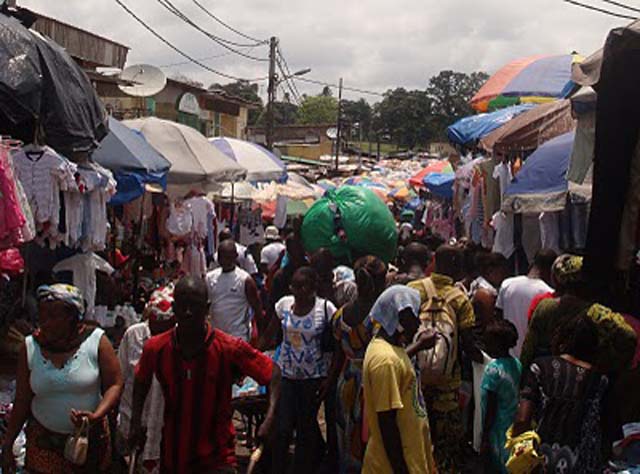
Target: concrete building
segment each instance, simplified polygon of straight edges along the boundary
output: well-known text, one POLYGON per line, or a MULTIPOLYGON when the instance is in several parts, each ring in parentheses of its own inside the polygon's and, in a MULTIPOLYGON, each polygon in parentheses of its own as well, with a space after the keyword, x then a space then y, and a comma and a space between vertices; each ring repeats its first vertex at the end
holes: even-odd
MULTIPOLYGON (((321 156, 334 154, 334 141, 329 137, 331 129, 335 129, 336 124, 310 124, 308 125, 294 125, 276 126, 274 129, 274 147, 278 149, 282 155, 286 155, 313 160, 319 160, 321 156)), ((266 143, 265 131, 263 127, 249 127, 247 137, 248 140, 258 143, 266 143)))

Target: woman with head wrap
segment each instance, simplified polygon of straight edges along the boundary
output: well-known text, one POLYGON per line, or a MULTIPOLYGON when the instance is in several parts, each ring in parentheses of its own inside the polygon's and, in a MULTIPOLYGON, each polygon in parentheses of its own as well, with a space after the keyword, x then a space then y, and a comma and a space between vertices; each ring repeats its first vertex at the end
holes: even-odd
POLYGON ((37 290, 39 329, 31 336, 27 337, 19 355, 17 371, 16 396, 3 446, 2 472, 15 472, 12 445, 26 421, 26 468, 28 472, 49 474, 110 472, 111 454, 110 438, 107 415, 116 406, 122 391, 122 376, 115 351, 101 329, 84 323, 85 304, 80 290, 72 285, 56 284, 42 287, 37 290), (65 444, 69 435, 88 421, 89 426, 89 440, 87 460, 81 467, 73 464, 64 457, 65 444))
MULTIPOLYGON (((118 355, 124 379, 124 389, 119 411, 118 436, 118 447, 122 455, 130 454, 126 450, 132 411, 135 368, 142 354, 144 345, 150 337, 160 334, 173 328, 176 323, 173 307, 174 297, 174 289, 173 284, 153 291, 143 311, 144 321, 129 327, 124 335, 120 345, 118 355)), ((161 456, 160 450, 162 429, 164 416, 164 398, 158 381, 154 378, 143 412, 142 421, 147 433, 146 441, 140 457, 143 472, 152 472, 159 467, 161 456)))
POLYGON ((602 372, 617 371, 628 367, 634 355, 636 346, 636 333, 626 322, 623 316, 602 305, 595 302, 595 294, 588 282, 584 280, 582 272, 583 257, 572 255, 562 255, 556 259, 552 267, 552 279, 557 289, 553 297, 542 300, 537 306, 532 316, 520 358, 525 374, 535 358, 551 355, 552 338, 556 328, 567 320, 575 317, 579 314, 585 315, 595 323, 599 339, 598 347, 594 349, 596 368, 602 372))
POLYGON ((337 341, 327 385, 329 387, 337 382, 337 417, 339 468, 340 474, 360 472, 365 446, 363 435, 362 362, 368 344, 371 338, 371 326, 367 321, 367 317, 375 301, 385 288, 387 267, 378 257, 366 256, 357 260, 353 270, 356 288, 356 294, 336 312, 332 321, 334 334, 337 341))
POLYGON ((370 317, 375 327, 375 336, 367 347, 363 363, 363 383, 365 406, 365 414, 369 429, 369 437, 362 469, 363 474, 389 474, 396 473, 423 474, 436 473, 427 414, 418 379, 410 356, 420 350, 427 349, 435 345, 436 335, 432 330, 424 330, 410 348, 406 347, 413 342, 420 325, 419 316, 421 301, 419 292, 404 286, 396 285, 389 288, 382 293, 371 310, 370 317))

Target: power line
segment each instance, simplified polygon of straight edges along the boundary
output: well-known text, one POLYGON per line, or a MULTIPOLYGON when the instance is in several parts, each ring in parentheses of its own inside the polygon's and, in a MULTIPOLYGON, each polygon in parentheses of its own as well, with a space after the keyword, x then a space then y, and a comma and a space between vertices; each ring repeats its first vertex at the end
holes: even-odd
POLYGON ((617 13, 601 8, 590 5, 585 4, 574 0, 563 0, 564 2, 580 7, 590 10, 605 14, 611 16, 624 19, 632 20, 636 20, 639 18, 617 13))
MULTIPOLYGON (((199 61, 207 61, 224 57, 228 56, 234 53, 227 51, 227 52, 217 55, 201 58, 195 58, 199 61)), ((183 62, 179 62, 168 64, 158 66, 158 67, 163 68, 167 68, 189 64, 191 64, 191 61, 181 61, 183 62)))
POLYGON ((635 12, 640 13, 640 9, 631 6, 612 0, 600 0, 602 1, 609 4, 622 8, 635 12))
POLYGON ((230 46, 230 44, 242 47, 254 47, 258 45, 241 45, 221 38, 208 32, 194 22, 182 12, 169 0, 155 0, 171 13, 210 39, 224 48, 235 53, 236 54, 251 60, 264 62, 269 60, 265 58, 259 58, 245 53, 230 46))
POLYGON ((256 82, 268 79, 268 77, 263 77, 252 79, 241 78, 218 71, 210 67, 186 53, 174 45, 157 32, 123 3, 121 0, 113 0, 148 31, 167 46, 193 63, 208 71, 220 76, 233 80, 238 81, 256 82))
MULTIPOLYGON (((281 48, 279 44, 277 46, 277 51, 283 63, 288 77, 292 77, 291 71, 285 58, 281 48)), ((302 97, 294 81, 290 81, 292 85, 295 90, 298 97, 302 97)))
POLYGON ((206 14, 217 22, 238 35, 250 40, 255 41, 261 44, 268 44, 269 40, 260 40, 243 33, 232 27, 228 24, 223 21, 200 3, 196 0, 192 0, 194 4, 195 4, 206 14))
MULTIPOLYGON (((326 86, 334 89, 338 89, 339 87, 338 85, 317 80, 310 79, 305 77, 300 77, 294 76, 293 79, 297 81, 301 81, 321 85, 326 86)), ((346 90, 363 94, 370 95, 374 95, 384 97, 385 94, 377 92, 356 88, 351 87, 343 86, 343 90, 346 90)), ((566 0, 564 1, 570 1, 566 0)))
POLYGON ((283 76, 283 80, 282 82, 286 84, 291 92, 293 98, 296 102, 300 102, 300 95, 297 91, 297 88, 294 87, 294 83, 290 79, 290 74, 287 74, 281 63, 278 59, 277 64, 279 69, 283 76))

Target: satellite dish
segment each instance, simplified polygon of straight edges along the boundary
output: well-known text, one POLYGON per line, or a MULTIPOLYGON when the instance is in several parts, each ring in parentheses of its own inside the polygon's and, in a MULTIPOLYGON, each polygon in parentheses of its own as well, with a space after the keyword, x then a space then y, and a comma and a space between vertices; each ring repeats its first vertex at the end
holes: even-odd
POLYGON ((128 66, 124 69, 120 75, 120 79, 134 83, 132 86, 119 85, 119 88, 125 93, 132 96, 143 97, 153 96, 163 90, 167 82, 166 75, 158 68, 154 66, 146 64, 128 66))
POLYGON ((328 138, 332 140, 336 140, 337 139, 338 131, 336 127, 331 127, 326 130, 326 134, 328 138))

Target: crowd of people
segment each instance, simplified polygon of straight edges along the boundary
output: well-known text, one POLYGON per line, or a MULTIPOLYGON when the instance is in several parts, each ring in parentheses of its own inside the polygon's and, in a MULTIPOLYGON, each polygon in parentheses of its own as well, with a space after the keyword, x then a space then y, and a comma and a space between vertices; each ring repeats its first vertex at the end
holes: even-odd
POLYGON ((136 462, 137 473, 217 474, 238 472, 231 386, 249 378, 266 388, 267 407, 256 434, 260 447, 259 473, 412 473, 506 472, 601 473, 611 456, 612 442, 622 438, 622 425, 640 420, 640 397, 636 397, 638 345, 633 318, 614 312, 582 275, 582 257, 539 250, 526 275, 513 276, 512 261, 463 241, 443 242, 434 237, 403 231, 396 261, 388 263, 373 255, 361 255, 352 262, 336 261, 327 248, 308 255, 296 230, 267 228, 267 242, 255 257, 223 231, 212 269, 204 279, 187 275, 156 286, 146 299, 141 322, 128 327, 116 351, 101 328, 84 318, 85 304, 78 288, 56 283, 38 288, 38 330, 26 338, 18 359, 16 395, 2 449, 2 473, 15 472, 14 442, 26 423, 26 470, 30 473, 79 473, 122 472, 126 463, 136 462), (530 450, 509 449, 534 437, 538 443, 530 450))

